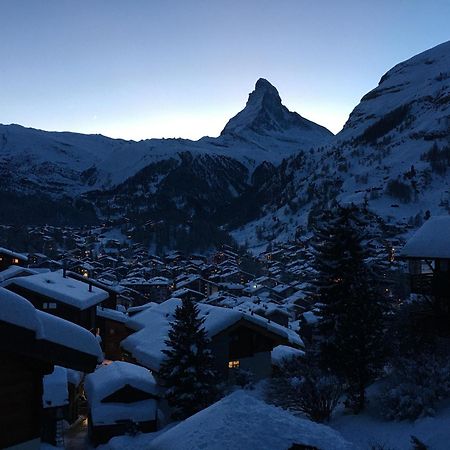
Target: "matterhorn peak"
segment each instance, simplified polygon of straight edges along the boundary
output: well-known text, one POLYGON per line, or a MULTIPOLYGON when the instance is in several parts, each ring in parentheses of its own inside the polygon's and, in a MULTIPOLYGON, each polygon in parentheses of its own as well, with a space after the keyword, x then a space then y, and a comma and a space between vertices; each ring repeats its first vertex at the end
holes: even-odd
POLYGON ((263 78, 259 78, 256 83, 255 88, 249 95, 245 108, 241 111, 228 122, 221 134, 222 135, 240 135, 249 133, 255 133, 261 135, 266 135, 292 133, 297 134, 301 133, 303 137, 309 140, 306 135, 311 132, 316 136, 311 140, 318 141, 321 137, 328 138, 333 135, 324 128, 316 124, 305 119, 295 112, 291 112, 283 105, 277 89, 267 80, 263 78))

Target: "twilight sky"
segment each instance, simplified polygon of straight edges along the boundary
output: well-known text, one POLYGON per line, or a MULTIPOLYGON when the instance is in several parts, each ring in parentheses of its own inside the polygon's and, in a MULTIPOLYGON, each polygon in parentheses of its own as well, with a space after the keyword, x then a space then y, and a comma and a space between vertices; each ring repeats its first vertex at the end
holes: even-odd
POLYGON ((376 86, 381 76, 395 64, 431 47, 450 39, 450 0, 442 0, 113 0, 0 0, 0 123, 16 123, 41 129, 93 133, 136 140, 153 137, 183 137, 196 139, 204 135, 217 136, 227 121, 242 108, 258 77, 267 78, 279 91, 284 104, 290 109, 337 132, 341 129, 351 111, 365 93, 376 86))

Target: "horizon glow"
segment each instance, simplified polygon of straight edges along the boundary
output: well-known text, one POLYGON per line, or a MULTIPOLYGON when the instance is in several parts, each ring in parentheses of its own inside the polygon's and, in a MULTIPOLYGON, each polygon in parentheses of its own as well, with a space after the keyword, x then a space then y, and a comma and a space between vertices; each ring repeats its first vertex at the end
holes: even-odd
POLYGON ((133 139, 182 137, 196 139, 206 135, 218 136, 230 118, 242 110, 258 77, 266 78, 277 88, 284 104, 291 110, 328 128, 335 133, 339 131, 362 96, 375 87, 383 74, 396 64, 449 39, 450 2, 443 0, 421 2, 380 0, 376 2, 353 0, 331 1, 284 0, 277 2, 266 0, 193 0, 189 2, 160 0, 124 2, 117 0, 98 0, 75 2, 68 0, 50 0, 39 2, 0 0, 0 14, 3 20, 0 32, 0 123, 17 123, 24 126, 49 130, 101 134, 116 138, 133 139))

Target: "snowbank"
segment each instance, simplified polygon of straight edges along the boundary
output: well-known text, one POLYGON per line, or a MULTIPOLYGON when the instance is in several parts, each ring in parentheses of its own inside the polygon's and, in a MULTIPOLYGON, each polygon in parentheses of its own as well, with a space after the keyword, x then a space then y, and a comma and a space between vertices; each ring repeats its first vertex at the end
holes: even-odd
POLYGON ((152 440, 146 447, 143 442, 141 448, 164 450, 196 450, 200 449, 217 450, 255 449, 262 450, 288 450, 294 443, 315 446, 323 450, 348 450, 356 448, 347 442, 339 433, 326 426, 314 423, 308 420, 298 418, 283 410, 267 404, 241 391, 237 391, 184 421, 152 440))

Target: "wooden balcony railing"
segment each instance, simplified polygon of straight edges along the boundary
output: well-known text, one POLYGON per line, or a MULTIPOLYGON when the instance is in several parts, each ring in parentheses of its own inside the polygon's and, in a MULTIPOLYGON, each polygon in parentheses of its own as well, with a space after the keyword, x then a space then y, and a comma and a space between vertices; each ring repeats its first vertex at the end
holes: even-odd
POLYGON ((450 274, 443 272, 435 272, 437 273, 418 274, 414 274, 410 275, 411 292, 419 294, 427 295, 431 295, 450 299, 450 274))

